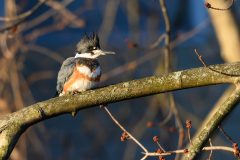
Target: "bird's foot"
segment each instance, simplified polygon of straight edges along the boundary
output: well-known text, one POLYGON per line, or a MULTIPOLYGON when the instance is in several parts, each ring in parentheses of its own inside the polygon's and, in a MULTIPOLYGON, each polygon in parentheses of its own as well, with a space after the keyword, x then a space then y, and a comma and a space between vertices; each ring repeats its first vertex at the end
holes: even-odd
POLYGON ((75 95, 81 93, 79 91, 75 90, 72 92, 72 95, 75 95))
POLYGON ((74 117, 75 118, 77 114, 77 111, 73 111, 75 112, 71 112, 72 117, 74 117))
POLYGON ((99 107, 102 108, 107 107, 107 104, 100 104, 99 107))

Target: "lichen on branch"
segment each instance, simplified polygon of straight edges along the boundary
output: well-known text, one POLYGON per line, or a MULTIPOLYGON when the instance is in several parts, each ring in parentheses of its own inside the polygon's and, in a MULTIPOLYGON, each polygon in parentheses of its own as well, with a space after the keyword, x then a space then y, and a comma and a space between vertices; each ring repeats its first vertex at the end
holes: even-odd
POLYGON ((112 85, 98 89, 86 91, 76 95, 68 95, 54 98, 41 102, 32 105, 11 114, 1 117, 0 118, 0 159, 7 159, 9 156, 20 136, 27 128, 36 123, 56 116, 81 110, 102 104, 107 104, 130 99, 162 93, 177 90, 196 87, 227 83, 231 83, 233 84, 239 81, 240 69, 240 63, 232 63, 228 64, 213 65, 208 67, 203 67, 175 72, 160 76, 153 76, 112 85))

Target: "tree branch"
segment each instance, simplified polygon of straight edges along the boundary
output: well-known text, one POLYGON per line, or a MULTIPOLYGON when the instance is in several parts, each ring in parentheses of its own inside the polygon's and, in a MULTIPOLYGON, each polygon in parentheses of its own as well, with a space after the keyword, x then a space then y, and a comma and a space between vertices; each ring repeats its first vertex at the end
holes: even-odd
POLYGON ((200 152, 203 146, 208 140, 208 139, 214 131, 229 113, 233 110, 240 100, 240 87, 238 83, 237 87, 232 93, 226 100, 226 101, 221 104, 218 108, 218 110, 213 114, 214 115, 205 121, 207 121, 204 125, 203 123, 199 133, 194 137, 191 144, 189 144, 189 149, 188 147, 189 154, 185 155, 183 159, 187 160, 191 159, 195 159, 196 157, 200 152))
POLYGON ((98 105, 112 103, 125 100, 171 91, 188 88, 198 87, 202 86, 226 83, 236 83, 240 77, 236 77, 236 75, 240 75, 240 63, 233 63, 229 64, 225 64, 209 66, 211 68, 220 72, 213 71, 206 67, 202 67, 198 68, 175 72, 160 77, 158 76, 154 76, 136 80, 129 81, 94 90, 87 91, 76 95, 68 95, 55 98, 34 104, 30 106, 8 115, 0 117, 0 159, 7 159, 9 156, 20 136, 28 127, 38 122, 60 115, 73 112, 74 111, 84 109, 98 105), (228 73, 226 74, 220 74, 222 73, 228 73), (233 75, 235 76, 228 76, 233 75))
POLYGON ((30 10, 26 12, 15 17, 10 17, 12 18, 6 17, 0 17, 0 20, 7 21, 17 21, 8 26, 6 26, 2 28, 0 28, 0 33, 7 31, 21 24, 22 23, 29 17, 35 13, 35 11, 36 11, 43 5, 47 2, 47 0, 44 0, 40 1, 30 10))

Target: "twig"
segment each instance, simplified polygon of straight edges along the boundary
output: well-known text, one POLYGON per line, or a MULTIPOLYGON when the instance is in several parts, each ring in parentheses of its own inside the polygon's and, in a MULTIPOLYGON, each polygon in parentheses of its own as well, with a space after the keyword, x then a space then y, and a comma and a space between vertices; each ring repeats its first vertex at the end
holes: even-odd
POLYGON ((80 19, 74 14, 66 8, 65 7, 65 6, 57 1, 48 1, 46 4, 51 7, 55 10, 59 12, 65 19, 65 21, 66 21, 73 24, 78 27, 81 28, 85 26, 85 21, 81 19, 80 19))
MULTIPOLYGON (((210 150, 210 154, 209 155, 208 160, 210 160, 213 152, 213 150, 210 150)), ((210 139, 209 137, 209 142, 211 148, 212 146, 211 137, 210 139)))
POLYGON ((165 0, 159 0, 161 10, 164 18, 165 26, 166 33, 165 38, 165 44, 164 59, 165 67, 165 71, 167 74, 170 70, 171 72, 171 63, 170 56, 171 52, 170 45, 170 22, 166 7, 165 0))
POLYGON ((156 142, 156 143, 160 149, 164 152, 167 152, 165 150, 161 145, 159 141, 156 142))
POLYGON ((198 53, 196 49, 194 50, 196 54, 198 57, 198 58, 204 66, 205 67, 206 67, 210 70, 217 73, 228 76, 237 77, 239 77, 240 75, 238 74, 230 74, 220 71, 222 70, 218 71, 220 70, 215 70, 214 68, 208 67, 204 61, 203 62, 202 56, 198 53))
POLYGON ((54 23, 49 25, 47 25, 43 27, 34 29, 34 30, 30 32, 32 33, 27 34, 24 38, 27 42, 31 42, 39 37, 52 32, 62 30, 67 26, 70 24, 68 23, 63 19, 59 19, 59 22, 58 23, 54 23))
POLYGON ((205 2, 205 7, 209 8, 210 9, 216 10, 223 11, 229 10, 232 6, 234 2, 234 0, 231 0, 231 4, 226 8, 220 8, 214 7, 210 4, 211 3, 205 2))
MULTIPOLYGON (((181 149, 181 150, 168 151, 161 153, 152 152, 146 153, 142 153, 145 155, 150 156, 148 157, 153 156, 168 156, 176 154, 185 154, 186 152, 186 150, 185 149, 181 149)), ((230 147, 224 146, 207 146, 209 147, 204 147, 203 146, 202 151, 209 151, 218 150, 225 151, 229 152, 234 153, 234 149, 230 147)))
POLYGON ((146 153, 148 153, 148 151, 138 140, 125 129, 115 118, 107 108, 105 105, 103 108, 107 113, 113 121, 123 132, 127 133, 130 138, 141 148, 142 148, 142 150, 146 153))
POLYGON ((29 44, 25 46, 24 44, 21 49, 24 51, 33 51, 48 57, 52 59, 61 64, 64 60, 64 57, 63 57, 59 54, 56 52, 42 46, 34 44, 29 44))
MULTIPOLYGON (((170 47, 171 29, 170 20, 168 15, 166 6, 165 1, 166 0, 160 0, 160 5, 164 20, 165 24, 165 28, 166 32, 163 36, 165 39, 165 60, 165 71, 168 72, 172 70, 170 55, 171 57, 171 45, 170 47)), ((180 148, 182 146, 183 142, 183 136, 184 131, 183 126, 181 122, 181 120, 179 116, 178 111, 175 104, 174 98, 172 94, 173 93, 170 93, 168 98, 171 109, 174 114, 178 127, 179 137, 178 144, 178 148, 180 148)), ((159 44, 160 42, 161 38, 160 36, 159 40, 159 44)))
MULTIPOLYGON (((178 149, 182 148, 184 139, 184 130, 183 125, 181 119, 179 115, 179 113, 175 103, 174 97, 172 93, 170 93, 169 98, 170 102, 170 106, 173 113, 175 117, 176 123, 178 130, 179 135, 178 140, 178 144, 177 149, 178 149)), ((176 155, 175 160, 178 160, 179 159, 179 155, 176 155)))
POLYGON ((100 37, 101 37, 101 42, 103 45, 104 46, 106 45, 108 38, 109 37, 111 32, 113 28, 117 13, 120 2, 120 0, 108 0, 106 4, 106 9, 105 9, 103 18, 102 23, 100 27, 98 32, 100 37))
POLYGON ((52 70, 48 70, 44 71, 41 71, 37 72, 37 71, 28 76, 27 79, 26 78, 28 84, 31 85, 34 83, 36 83, 38 81, 49 79, 54 78, 55 75, 56 77, 56 72, 52 70))
POLYGON ((187 131, 188 135, 187 133, 188 137, 190 144, 192 144, 191 137, 190 129, 189 128, 187 129, 188 133, 187 131))
POLYGON ((154 136, 153 139, 153 140, 161 150, 161 151, 166 152, 164 148, 163 148, 159 142, 159 140, 158 136, 154 136))
POLYGON ((162 121, 162 123, 161 121, 158 125, 161 127, 165 125, 167 123, 168 123, 171 118, 173 114, 173 112, 171 108, 170 108, 167 115, 162 121))
POLYGON ((206 63, 203 61, 202 56, 198 53, 197 49, 194 49, 195 52, 198 57, 198 58, 205 68, 206 67, 207 67, 206 63))
POLYGON ((235 143, 231 137, 227 134, 223 128, 219 125, 218 128, 227 140, 231 142, 233 145, 235 143))
POLYGON ((0 17, 0 21, 5 21, 9 22, 10 21, 14 21, 24 19, 27 17, 31 16, 34 12, 42 6, 47 0, 40 0, 37 4, 28 11, 14 17, 0 17))
MULTIPOLYGON (((135 69, 138 66, 144 63, 149 60, 157 57, 159 52, 151 52, 147 54, 146 54, 143 56, 141 56, 138 58, 125 64, 115 68, 104 74, 103 75, 101 78, 101 80, 102 82, 108 80, 108 79, 116 76, 127 71, 135 69), (129 67, 129 66, 133 66, 134 67, 129 67)), ((170 43, 171 48, 177 47, 178 46, 184 42, 195 36, 197 34, 203 29, 204 29, 209 22, 210 21, 206 20, 202 22, 202 23, 192 30, 185 33, 184 33, 180 36, 170 43)))
POLYGON ((190 144, 192 144, 191 137, 191 135, 190 130, 192 126, 191 121, 192 120, 186 120, 186 125, 188 138, 190 144))
POLYGON ((167 34, 165 33, 161 35, 160 35, 158 39, 152 44, 149 46, 149 49, 153 49, 157 47, 163 40, 164 39, 166 38, 167 34))
MULTIPOLYGON (((0 33, 7 31, 17 26, 22 23, 29 17, 39 8, 47 1, 49 0, 44 0, 42 1, 41 1, 29 11, 28 12, 26 15, 20 16, 21 18, 17 22, 13 23, 12 24, 2 28, 0 28, 0 33)), ((17 19, 17 17, 13 17, 13 19, 17 19)), ((1 19, 7 19, 5 18, 1 17, 3 18, 1 19)))
POLYGON ((141 158, 141 160, 145 160, 148 156, 147 154, 145 155, 143 155, 145 156, 141 158))
MULTIPOLYGON (((141 139, 146 132, 146 130, 149 128, 144 127, 145 124, 149 127, 153 126, 153 123, 148 121, 150 121, 152 120, 157 116, 158 110, 159 108, 155 106, 159 103, 163 103, 160 97, 164 96, 166 94, 162 94, 160 95, 154 96, 150 102, 150 103, 147 108, 142 117, 137 123, 131 131, 132 134, 136 136, 134 137, 138 137, 138 139, 141 139), (146 122, 147 120, 148 122, 148 124, 146 124, 146 122)), ((128 160, 129 159, 134 159, 136 151, 138 146, 137 146, 132 143, 128 143, 125 149, 125 151, 124 155, 122 159, 128 160)))
MULTIPOLYGON (((25 31, 26 30, 30 30, 28 29, 34 28, 38 25, 42 23, 48 19, 54 16, 55 14, 56 16, 57 11, 52 8, 51 9, 46 11, 42 14, 28 22, 26 22, 26 26, 22 29, 25 31)), ((69 6, 73 1, 74 3, 74 0, 63 0, 62 2, 61 0, 61 5, 65 7, 69 6)))

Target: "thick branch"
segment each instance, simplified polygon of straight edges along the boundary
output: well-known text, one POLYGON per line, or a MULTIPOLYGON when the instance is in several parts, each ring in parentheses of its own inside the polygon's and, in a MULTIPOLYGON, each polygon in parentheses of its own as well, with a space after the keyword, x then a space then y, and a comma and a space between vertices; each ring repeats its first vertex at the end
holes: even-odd
POLYGON ((6 116, 0 118, 0 159, 4 159, 8 158, 18 139, 25 129, 33 124, 55 116, 67 113, 70 113, 76 110, 84 109, 98 105, 116 102, 160 93, 182 89, 210 85, 225 83, 235 83, 238 79, 237 75, 240 75, 240 63, 231 63, 233 64, 212 65, 210 70, 209 68, 205 67, 175 72, 160 77, 158 76, 149 77, 141 79, 125 82, 94 90, 87 91, 77 95, 69 95, 55 98, 34 104, 30 106, 6 116), (212 71, 214 70, 219 72, 212 71), (233 75, 235 76, 228 76, 233 75))
POLYGON ((203 124, 201 130, 200 128, 200 132, 196 135, 195 136, 192 141, 192 144, 190 144, 188 149, 189 153, 190 154, 186 154, 184 159, 187 160, 191 159, 195 159, 195 158, 200 151, 201 151, 203 146, 208 140, 210 136, 213 132, 219 125, 223 120, 234 108, 239 102, 240 100, 240 86, 237 86, 237 87, 226 101, 218 107, 218 109, 213 116, 208 119, 206 123, 207 124, 203 124))

